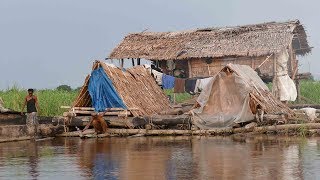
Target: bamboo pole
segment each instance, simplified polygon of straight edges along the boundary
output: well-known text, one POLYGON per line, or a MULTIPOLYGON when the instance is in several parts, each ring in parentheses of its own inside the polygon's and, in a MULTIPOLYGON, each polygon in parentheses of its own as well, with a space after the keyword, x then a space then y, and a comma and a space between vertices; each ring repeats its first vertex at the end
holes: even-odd
POLYGON ((132 66, 135 66, 134 58, 130 59, 132 60, 132 66))

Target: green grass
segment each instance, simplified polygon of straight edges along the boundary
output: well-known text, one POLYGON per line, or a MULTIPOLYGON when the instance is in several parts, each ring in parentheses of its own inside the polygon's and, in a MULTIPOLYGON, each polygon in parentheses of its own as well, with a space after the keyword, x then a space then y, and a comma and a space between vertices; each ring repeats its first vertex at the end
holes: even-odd
MULTIPOLYGON (((74 91, 69 91, 53 90, 47 89, 49 90, 39 90, 34 93, 37 95, 39 100, 40 110, 40 115, 45 116, 50 116, 61 115, 66 110, 60 108, 60 106, 67 105, 71 105, 77 95, 78 91, 72 90, 74 91)), ((23 90, 16 87, 13 87, 6 90, 0 92, 0 97, 3 99, 5 107, 18 111, 21 111, 22 106, 24 98, 27 94, 26 90, 23 90)), ((309 99, 310 101, 304 103, 315 103, 320 104, 320 81, 313 81, 310 80, 306 81, 301 81, 300 85, 301 94, 305 99, 309 99)), ((187 93, 176 93, 176 103, 181 103, 193 97, 187 93)), ((173 98, 173 89, 169 90, 165 90, 165 94, 169 95, 173 98)), ((269 82, 268 87, 270 88, 273 86, 269 82)))
POLYGON ((311 103, 320 104, 320 81, 305 80, 300 82, 300 87, 301 95, 312 102, 308 102, 306 103, 311 103))
MULTIPOLYGON (((302 98, 300 103, 316 104, 320 104, 320 81, 310 80, 303 80, 301 81, 300 82, 300 90, 302 98)), ((272 83, 268 83, 267 85, 270 90, 272 90, 272 83)), ((298 103, 296 102, 291 102, 294 103, 298 103)))
MULTIPOLYGON (((71 105, 77 95, 78 91, 70 91, 48 90, 39 90, 34 93, 37 97, 38 97, 40 109, 40 111, 39 115, 44 116, 49 116, 62 115, 62 114, 65 110, 66 109, 61 109, 60 106, 67 105, 71 105)), ((24 98, 27 94, 26 90, 19 89, 15 87, 10 88, 4 91, 0 91, 0 97, 4 100, 4 107, 12 109, 16 111, 21 111, 24 99, 24 98)))
MULTIPOLYGON (((176 93, 176 102, 179 103, 183 102, 193 97, 189 94, 187 93, 176 93)), ((168 89, 170 90, 164 90, 164 91, 166 95, 170 95, 173 101, 174 94, 173 96, 174 92, 173 94, 173 89, 168 89)))

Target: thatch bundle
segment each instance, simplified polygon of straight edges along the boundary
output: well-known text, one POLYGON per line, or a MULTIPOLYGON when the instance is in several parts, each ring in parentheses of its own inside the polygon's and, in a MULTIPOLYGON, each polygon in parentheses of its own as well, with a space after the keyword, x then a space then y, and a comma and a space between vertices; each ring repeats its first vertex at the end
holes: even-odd
POLYGON ((213 58, 229 56, 259 56, 270 55, 290 46, 291 42, 296 54, 303 55, 311 51, 307 41, 307 37, 304 29, 298 20, 293 21, 283 22, 280 23, 272 22, 260 24, 241 26, 218 28, 210 28, 176 32, 146 32, 129 34, 124 39, 112 52, 109 57, 112 59, 139 58, 143 58, 151 60, 177 60, 193 58, 204 58, 208 57, 213 58))

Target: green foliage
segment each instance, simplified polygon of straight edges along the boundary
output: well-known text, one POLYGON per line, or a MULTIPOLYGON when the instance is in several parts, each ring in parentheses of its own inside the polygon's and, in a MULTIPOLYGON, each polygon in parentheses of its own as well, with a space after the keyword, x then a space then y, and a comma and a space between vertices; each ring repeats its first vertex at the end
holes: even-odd
MULTIPOLYGON (((192 96, 190 94, 186 93, 176 93, 176 102, 179 103, 180 103, 192 98, 192 96)), ((170 95, 173 102, 174 92, 173 94, 173 89, 168 89, 170 90, 164 90, 164 91, 167 96, 170 95)))
POLYGON ((301 124, 301 126, 297 129, 298 131, 298 135, 302 137, 306 137, 307 133, 308 133, 308 129, 305 124, 301 124))
POLYGON ((72 91, 72 88, 68 85, 61 85, 56 88, 58 91, 68 91, 68 92, 72 91))
MULTIPOLYGON (((41 90, 35 91, 35 95, 37 95, 39 100, 40 110, 40 115, 46 116, 50 116, 61 115, 66 110, 60 108, 60 106, 67 105, 72 105, 72 103, 76 97, 78 93, 78 88, 75 90, 64 90, 57 90, 41 90)), ((0 97, 3 99, 5 107, 18 111, 21 111, 22 106, 24 98, 27 94, 26 90, 19 89, 16 85, 4 91, 0 91, 0 97)), ((301 81, 300 86, 301 91, 301 95, 307 99, 311 99, 313 103, 320 103, 320 81, 315 81, 309 80, 307 81, 301 81)), ((189 94, 185 93, 176 93, 176 103, 181 103, 193 97, 189 94)), ((173 89, 169 90, 165 90, 165 94, 169 95, 173 98, 173 89)), ((303 128, 299 131, 303 134, 305 132, 303 128)), ((270 82, 267 86, 271 88, 272 84, 270 82)))
MULTIPOLYGON (((66 109, 61 109, 60 106, 67 105, 72 105, 72 103, 76 97, 78 92, 76 91, 71 91, 47 90, 40 90, 33 93, 38 97, 40 109, 40 113, 39 114, 43 116, 49 116, 62 115, 62 114, 65 110, 66 109)), ((18 89, 17 87, 13 87, 4 91, 0 91, 0 97, 4 100, 4 107, 12 109, 16 111, 21 111, 24 99, 27 94, 27 90, 18 89)))
POLYGON ((300 87, 301 95, 307 99, 313 101, 311 102, 307 102, 310 103, 320 104, 320 81, 306 80, 300 82, 300 87))
MULTIPOLYGON (((303 80, 301 81, 300 82, 300 88, 301 96, 303 97, 302 100, 307 102, 299 102, 302 103, 319 104, 320 104, 320 81, 308 80, 303 80)), ((270 90, 272 89, 272 83, 268 83, 267 85, 270 90)))

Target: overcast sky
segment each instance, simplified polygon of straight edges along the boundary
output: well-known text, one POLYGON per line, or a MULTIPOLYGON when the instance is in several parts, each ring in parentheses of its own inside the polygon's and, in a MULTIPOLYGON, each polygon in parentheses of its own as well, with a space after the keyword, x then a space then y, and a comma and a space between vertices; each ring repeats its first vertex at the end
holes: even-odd
POLYGON ((81 86, 85 77, 90 71, 93 60, 98 59, 104 59, 126 34, 132 32, 140 32, 146 29, 150 31, 172 31, 205 27, 228 26, 258 23, 273 21, 282 21, 298 19, 303 23, 307 31, 309 44, 314 47, 310 55, 301 59, 301 71, 311 71, 316 77, 320 77, 320 61, 319 44, 320 32, 319 13, 320 1, 314 0, 305 1, 297 0, 225 0, 221 1, 207 0, 118 0, 111 1, 103 0, 0 0, 0 89, 5 89, 15 84, 23 88, 54 88, 63 83, 75 87, 81 86))

